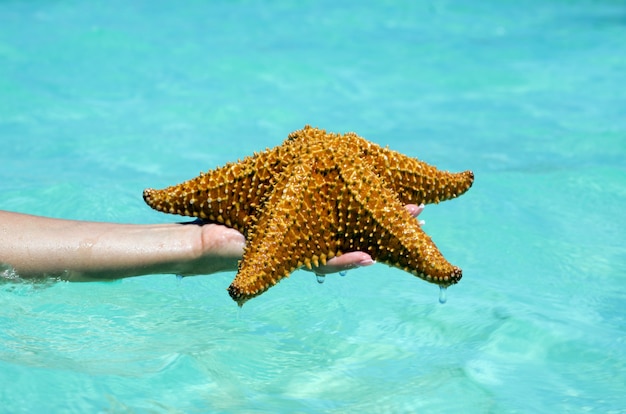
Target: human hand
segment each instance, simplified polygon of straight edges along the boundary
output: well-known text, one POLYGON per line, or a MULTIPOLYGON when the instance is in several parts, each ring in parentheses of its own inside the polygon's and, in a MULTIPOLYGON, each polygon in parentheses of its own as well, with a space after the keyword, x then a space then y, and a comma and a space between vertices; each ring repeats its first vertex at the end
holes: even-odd
MULTIPOLYGON (((236 270, 238 261, 242 258, 245 242, 244 235, 233 229, 219 224, 205 224, 201 226, 201 242, 193 259, 186 262, 186 269, 178 273, 184 276, 199 274, 205 274, 236 270)), ((326 264, 309 269, 303 268, 319 275, 323 275, 341 272, 360 267, 368 266, 376 263, 369 254, 360 251, 346 253, 328 260, 326 264)), ((412 216, 417 218, 424 209, 424 205, 409 204, 405 206, 412 216)))
MULTIPOLYGON (((198 221, 185 224, 125 224, 54 219, 4 211, 0 211, 0 263, 16 270, 21 277, 33 277, 52 276, 74 281, 107 280, 153 274, 205 275, 223 271, 235 271, 244 253, 245 239, 237 230, 216 224, 204 224, 198 221)), ((375 264, 369 253, 357 252, 346 253, 328 260, 326 264, 310 269, 317 274, 323 275, 375 264)), ((407 205, 407 209, 415 218, 422 212, 423 206, 407 205)))

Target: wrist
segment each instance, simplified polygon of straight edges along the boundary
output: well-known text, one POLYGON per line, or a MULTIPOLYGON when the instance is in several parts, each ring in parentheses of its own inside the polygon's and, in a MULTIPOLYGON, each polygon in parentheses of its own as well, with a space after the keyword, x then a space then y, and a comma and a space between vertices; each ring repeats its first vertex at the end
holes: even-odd
POLYGON ((188 240, 190 241, 190 249, 187 256, 185 256, 176 273, 187 276, 192 275, 205 274, 203 275, 226 271, 232 271, 237 269, 238 263, 242 256, 245 243, 245 240, 242 234, 231 228, 216 224, 194 225, 185 226, 190 228, 190 232, 188 240))

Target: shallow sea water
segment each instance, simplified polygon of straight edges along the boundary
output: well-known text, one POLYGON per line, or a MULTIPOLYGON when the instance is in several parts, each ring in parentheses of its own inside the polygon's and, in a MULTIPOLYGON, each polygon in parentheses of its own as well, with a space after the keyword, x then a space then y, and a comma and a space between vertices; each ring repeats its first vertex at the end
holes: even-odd
POLYGON ((15 280, 0 285, 0 412, 462 412, 489 413, 566 412, 626 413, 626 248, 624 244, 626 190, 626 7, 622 1, 431 2, 229 1, 201 2, 85 2, 63 1, 0 2, 0 209, 64 218, 143 223, 176 221, 175 217, 152 212, 141 200, 142 189, 172 184, 281 142, 289 132, 309 123, 336 132, 355 131, 370 140, 449 170, 474 170, 475 186, 462 198, 425 208, 426 229, 449 260, 464 269, 463 281, 447 290, 447 304, 438 303, 438 288, 381 264, 316 281, 314 275, 300 271, 239 309, 225 291, 235 273, 180 279, 172 275, 150 276, 109 283, 37 283, 15 280))

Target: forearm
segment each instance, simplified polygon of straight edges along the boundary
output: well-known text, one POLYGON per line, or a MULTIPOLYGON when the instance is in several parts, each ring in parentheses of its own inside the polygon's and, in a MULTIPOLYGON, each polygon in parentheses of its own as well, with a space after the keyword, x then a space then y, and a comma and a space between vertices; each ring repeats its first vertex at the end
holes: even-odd
MULTIPOLYGON (((215 224, 168 224, 146 225, 107 223, 56 219, 9 212, 0 210, 0 270, 8 264, 22 277, 54 276, 69 280, 88 280, 115 279, 140 275, 169 273, 187 275, 209 274, 224 271, 237 270, 237 265, 243 254, 245 242, 244 236, 234 229, 215 224)), ((371 256, 364 252, 350 252, 332 259, 325 265, 312 269, 319 274, 325 274, 373 264, 371 256)), ((424 206, 406 205, 413 216, 419 216, 424 206)))
POLYGON ((21 277, 50 276, 59 276, 70 280, 109 279, 160 273, 196 274, 200 271, 206 274, 235 268, 239 253, 236 248, 226 252, 215 250, 220 246, 207 246, 207 242, 218 243, 220 239, 208 234, 215 228, 196 225, 165 224, 151 225, 139 225, 61 220, 0 211, 0 263, 10 264, 21 277))

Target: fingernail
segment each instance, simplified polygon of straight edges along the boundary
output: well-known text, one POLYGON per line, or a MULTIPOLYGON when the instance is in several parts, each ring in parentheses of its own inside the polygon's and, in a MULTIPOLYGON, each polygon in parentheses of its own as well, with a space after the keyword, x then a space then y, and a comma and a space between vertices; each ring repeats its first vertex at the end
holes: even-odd
POLYGON ((376 263, 374 259, 368 258, 370 259, 365 259, 357 263, 361 267, 363 267, 372 265, 376 263))

